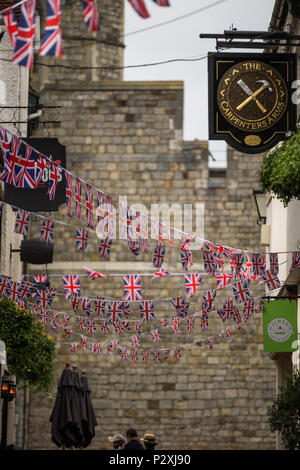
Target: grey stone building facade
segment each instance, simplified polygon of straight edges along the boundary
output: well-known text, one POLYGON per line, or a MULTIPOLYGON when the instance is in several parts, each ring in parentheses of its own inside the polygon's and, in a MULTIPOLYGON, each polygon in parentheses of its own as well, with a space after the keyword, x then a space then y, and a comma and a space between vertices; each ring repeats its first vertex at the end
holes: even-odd
MULTIPOLYGON (((81 178, 115 197, 126 194, 129 205, 143 203, 149 210, 152 204, 192 204, 194 218, 196 206, 200 207, 203 216, 192 231, 208 240, 246 250, 261 251, 252 191, 257 186, 256 175, 262 156, 246 156, 229 149, 227 169, 215 172, 209 168, 207 142, 184 142, 182 136, 184 87, 182 82, 124 82, 122 78, 123 50, 123 0, 103 0, 99 6, 103 24, 99 38, 87 33, 78 4, 63 5, 63 24, 65 55, 63 59, 39 58, 38 62, 51 66, 36 65, 31 78, 33 88, 39 91, 45 105, 60 105, 60 123, 48 128, 67 147, 68 169, 81 178), (92 68, 77 70, 71 68, 78 65, 92 68), (66 67, 54 67, 55 63, 66 67)), ((176 362, 172 356, 161 364, 122 361, 119 354, 108 355, 105 350, 106 338, 97 333, 97 340, 104 344, 102 356, 98 357, 86 351, 70 352, 70 341, 78 341, 78 329, 69 302, 61 296, 55 300, 55 310, 69 312, 74 336, 68 340, 59 332, 52 333, 57 339, 57 371, 58 377, 67 361, 87 371, 93 403, 99 424, 90 449, 111 449, 108 437, 115 432, 125 433, 127 428, 135 427, 140 435, 147 431, 154 431, 158 437, 160 449, 274 449, 275 441, 267 423, 267 408, 272 403, 275 387, 275 371, 272 363, 263 352, 261 313, 249 320, 240 331, 232 324, 224 325, 215 311, 209 318, 209 328, 203 335, 197 320, 193 336, 187 333, 186 323, 182 325, 182 334, 176 335, 169 329, 160 328, 160 318, 173 318, 176 312, 169 299, 185 294, 184 276, 169 276, 153 281, 147 276, 142 278, 143 299, 155 299, 155 319, 152 325, 143 325, 143 348, 154 350, 149 330, 159 327, 162 337, 161 348, 181 347, 182 358, 176 362), (210 351, 206 338, 223 330, 229 325, 233 330, 232 341, 215 340, 214 349, 210 351), (195 344, 202 340, 201 348, 195 344)), ((82 266, 88 266, 102 273, 153 273, 153 245, 149 244, 149 253, 136 256, 130 252, 126 241, 113 240, 109 261, 99 260, 97 237, 91 232, 85 252, 78 252, 75 247, 76 219, 67 219, 66 210, 63 206, 59 213, 50 215, 75 226, 71 227, 56 225, 54 236, 54 262, 47 266, 49 274, 83 273, 82 266)), ((28 406, 27 449, 56 449, 51 441, 49 419, 55 398, 31 394, 28 406)), ((110 277, 96 281, 81 277, 81 295, 123 299, 123 277, 110 277)), ((163 267, 170 273, 182 273, 178 244, 173 250, 166 240, 167 249, 163 267)), ((191 301, 190 314, 200 310, 202 300, 202 291, 216 287, 215 281, 203 276, 201 290, 191 301)), ((204 272, 201 250, 193 252, 193 265, 190 272, 204 272)), ((225 298, 232 295, 232 289, 217 290, 216 308, 221 306, 225 298)), ((62 290, 61 277, 50 277, 51 287, 62 290)), ((139 318, 138 305, 132 305, 130 319, 139 318)), ((28 265, 28 274, 44 272, 43 268, 28 265)), ((129 345, 133 330, 124 334, 124 344, 129 345)), ((256 283, 252 295, 258 295, 264 291, 256 283)), ((32 234, 39 232, 39 219, 32 227, 32 234)))

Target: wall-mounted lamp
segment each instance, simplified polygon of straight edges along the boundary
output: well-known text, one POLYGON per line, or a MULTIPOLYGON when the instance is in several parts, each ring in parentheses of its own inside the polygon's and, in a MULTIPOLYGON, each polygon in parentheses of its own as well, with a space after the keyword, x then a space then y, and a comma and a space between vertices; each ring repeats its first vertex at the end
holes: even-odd
POLYGON ((266 223, 266 197, 265 193, 261 190, 253 190, 253 195, 257 210, 258 215, 257 224, 262 225, 266 223))

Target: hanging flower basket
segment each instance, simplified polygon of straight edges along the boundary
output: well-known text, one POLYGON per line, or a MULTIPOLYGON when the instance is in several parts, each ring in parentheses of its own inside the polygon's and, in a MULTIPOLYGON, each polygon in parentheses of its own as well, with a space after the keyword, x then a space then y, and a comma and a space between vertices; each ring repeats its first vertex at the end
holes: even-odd
POLYGON ((292 199, 300 199, 300 126, 296 132, 291 134, 291 136, 278 147, 266 156, 263 161, 261 168, 258 173, 260 183, 263 191, 273 193, 283 204, 285 208, 292 199))

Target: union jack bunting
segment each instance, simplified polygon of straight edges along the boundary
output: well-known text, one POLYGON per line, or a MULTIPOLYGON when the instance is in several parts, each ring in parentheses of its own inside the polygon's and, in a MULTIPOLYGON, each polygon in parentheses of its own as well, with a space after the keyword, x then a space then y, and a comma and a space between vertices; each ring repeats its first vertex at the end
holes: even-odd
POLYGON ((42 313, 38 313, 38 320, 45 325, 48 323, 48 316, 47 312, 40 312, 42 313))
POLYGON ((191 297, 194 296, 197 290, 201 283, 202 275, 200 274, 188 274, 186 275, 185 276, 185 284, 187 295, 187 297, 191 297))
POLYGON ((208 317, 206 315, 202 315, 201 319, 200 328, 201 326, 201 331, 203 332, 207 330, 208 328, 208 317))
POLYGON ((65 298, 69 299, 73 293, 80 295, 80 279, 78 275, 64 275, 63 277, 62 275, 64 289, 65 293, 65 298))
POLYGON ((88 240, 88 229, 83 227, 79 227, 76 234, 76 247, 78 251, 84 251, 86 248, 88 240))
POLYGON ((153 342, 157 342, 161 341, 161 336, 160 338, 159 330, 157 329, 150 331, 150 333, 152 337, 153 342))
POLYGON ((116 348, 119 343, 119 340, 112 340, 107 347, 107 351, 109 355, 112 355, 114 352, 116 348))
POLYGON ((164 260, 165 253, 166 247, 160 243, 157 243, 155 247, 153 259, 153 266, 156 268, 161 268, 162 265, 164 260))
POLYGON ((70 318, 70 315, 66 314, 64 314, 64 316, 61 322, 60 327, 62 328, 66 328, 67 326, 67 324, 70 318))
POLYGON ((203 299, 204 301, 210 303, 208 304, 212 304, 216 296, 216 290, 214 289, 209 290, 205 291, 201 294, 203 295, 203 299))
POLYGON ((2 15, 11 41, 12 46, 15 47, 18 29, 17 21, 16 18, 14 8, 9 7, 2 15))
POLYGON ((188 267, 192 266, 192 253, 191 251, 181 247, 180 252, 182 267, 184 271, 187 271, 188 267))
POLYGON ((171 350, 170 349, 166 349, 164 352, 164 360, 167 360, 169 358, 171 350))
POLYGON ((106 197, 106 205, 107 225, 107 232, 109 237, 112 238, 114 235, 114 214, 112 202, 112 196, 108 195, 106 197))
POLYGON ((48 281, 48 275, 35 275, 37 276, 33 276, 35 282, 38 283, 47 283, 48 281))
POLYGON ((118 202, 119 214, 119 235, 120 239, 125 240, 127 239, 127 231, 126 226, 127 228, 126 218, 127 210, 125 206, 122 201, 119 200, 118 202))
POLYGON ((41 233, 40 240, 46 243, 51 242, 53 237, 53 234, 55 223, 53 220, 48 218, 43 221, 41 229, 41 233))
POLYGON ((72 307, 74 312, 77 313, 79 304, 80 302, 80 297, 77 292, 73 293, 72 293, 70 297, 69 296, 71 303, 72 307))
POLYGON ((26 144, 24 150, 21 154, 18 164, 19 170, 16 180, 16 187, 24 189, 36 189, 39 183, 42 176, 42 172, 45 166, 41 164, 42 160, 38 158, 37 152, 30 146, 26 144))
POLYGON ((112 240, 107 237, 106 239, 102 240, 100 240, 99 247, 99 254, 100 258, 107 259, 109 258, 110 248, 111 248, 112 240))
POLYGON ((18 175, 20 170, 19 160, 20 158, 19 152, 21 144, 21 140, 13 134, 11 137, 11 141, 8 145, 7 131, 3 128, 1 128, 1 143, 4 155, 4 167, 2 172, 0 176, 0 180, 4 182, 12 185, 17 186, 18 175))
POLYGON ((140 254, 141 250, 141 246, 139 242, 137 241, 132 240, 128 240, 128 244, 130 249, 132 253, 136 255, 136 256, 140 254))
POLYGON ((73 352, 77 352, 79 349, 80 344, 77 342, 74 342, 70 343, 70 351, 73 352))
POLYGON ((229 327, 227 330, 226 328, 225 334, 226 332, 226 337, 229 341, 231 339, 232 333, 231 329, 229 327))
POLYGON ((265 272, 261 272, 261 275, 263 279, 263 281, 267 286, 269 290, 269 291, 274 290, 280 288, 281 285, 278 276, 271 273, 270 270, 266 270, 265 272))
POLYGON ((231 264, 232 268, 232 273, 235 278, 241 278, 241 275, 242 265, 244 261, 244 257, 242 253, 233 253, 231 254, 232 262, 231 264))
POLYGON ((65 170, 65 174, 66 192, 67 211, 67 215, 70 217, 72 217, 72 175, 69 171, 65 170))
POLYGON ((153 320, 154 318, 154 305, 153 301, 149 300, 145 300, 140 303, 140 311, 141 321, 144 322, 149 322, 153 320))
POLYGON ((89 274, 89 278, 93 280, 100 279, 100 278, 109 277, 109 274, 103 274, 93 270, 93 269, 87 267, 83 267, 82 269, 89 274))
POLYGON ((139 335, 135 335, 131 337, 130 338, 133 348, 137 348, 140 347, 140 337, 139 335))
POLYGON ((227 274, 223 272, 222 274, 220 273, 216 273, 215 276, 217 283, 217 288, 225 288, 228 284, 229 282, 232 278, 233 277, 232 274, 227 274))
POLYGON ((123 276, 124 286, 124 299, 127 301, 140 301, 142 300, 141 291, 141 276, 139 275, 125 275, 123 276))
POLYGON ((124 302, 123 305, 122 310, 124 314, 127 318, 130 316, 130 303, 128 302, 124 302))
POLYGON ((165 326, 166 328, 168 324, 166 319, 161 319, 160 322, 161 326, 165 328, 165 326))
POLYGON ((278 275, 279 271, 278 257, 278 253, 269 253, 269 257, 270 269, 271 274, 276 275, 278 275))
POLYGON ((174 334, 178 334, 182 332, 180 331, 179 326, 179 322, 177 317, 173 317, 171 320, 170 330, 171 329, 172 329, 174 333, 174 334))
POLYGON ((97 224, 97 233, 101 234, 102 236, 104 233, 104 220, 105 216, 103 204, 103 194, 101 191, 97 191, 97 207, 96 211, 98 223, 97 224))
POLYGON ((81 221, 81 204, 82 200, 81 193, 81 182, 76 176, 75 183, 75 198, 76 216, 77 220, 81 221))
POLYGON ((236 306, 233 306, 233 310, 230 315, 230 317, 236 324, 238 328, 239 329, 240 329, 241 317, 239 312, 236 306))
POLYGON ((171 301, 172 303, 176 309, 177 313, 178 316, 183 318, 184 317, 186 316, 188 311, 189 306, 190 305, 185 303, 184 297, 180 296, 182 297, 172 298, 171 301))
POLYGON ((148 359, 148 352, 145 350, 143 350, 141 355, 141 359, 143 363, 147 363, 148 359))
POLYGON ((86 323, 85 319, 81 316, 77 317, 77 323, 81 332, 86 331, 86 323))
POLYGON ((100 31, 100 27, 98 13, 96 4, 96 0, 82 0, 84 22, 85 22, 87 26, 89 31, 94 32, 98 32, 100 31))
POLYGON ((207 315, 214 310, 215 310, 215 307, 213 307, 211 302, 205 301, 202 304, 202 313, 207 315))
POLYGON ((21 6, 21 13, 18 28, 16 41, 12 61, 14 64, 18 64, 24 66, 28 68, 32 68, 33 64, 33 60, 34 50, 33 43, 35 31, 35 18, 36 0, 28 0, 23 2, 21 6))
POLYGON ((87 351, 87 342, 88 338, 86 336, 82 335, 81 334, 80 341, 80 345, 82 350, 87 351))
POLYGON ((223 321, 228 320, 230 319, 232 314, 234 313, 232 300, 230 298, 226 298, 224 302, 222 312, 222 317, 223 321))
POLYGON ((117 334, 122 335, 124 332, 124 328, 122 324, 120 322, 116 321, 117 322, 113 322, 113 325, 117 334))
POLYGON ((9 280, 11 280, 12 279, 8 276, 0 275, 0 296, 6 296, 6 291, 8 284, 9 280))
POLYGON ((260 299, 258 306, 255 307, 255 313, 262 313, 264 309, 264 303, 263 299, 260 299))
POLYGON ((215 261, 215 259, 212 253, 208 252, 210 251, 203 250, 203 254, 204 268, 207 273, 211 276, 214 276, 217 269, 217 265, 215 261))
POLYGON ((110 331, 105 320, 100 320, 100 329, 103 334, 106 335, 110 334, 110 331))
POLYGON ((43 312, 47 312, 49 309, 53 299, 52 292, 49 290, 46 291, 42 289, 37 289, 33 296, 34 296, 37 302, 37 306, 42 309, 43 312))
POLYGON ((260 274, 265 271, 266 263, 265 256, 261 253, 253 253, 251 257, 253 273, 254 275, 258 276, 262 275, 260 274))
POLYGON ((134 363, 137 363, 138 361, 138 351, 134 348, 132 349, 131 350, 131 358, 134 363))
POLYGON ((96 341, 95 341, 90 344, 90 351, 96 355, 101 355, 102 353, 102 348, 100 343, 96 341))
POLYGON ((94 229, 93 212, 93 190, 91 185, 87 184, 86 185, 86 210, 87 226, 92 229, 94 229))
POLYGON ((121 359, 124 360, 129 360, 129 355, 127 349, 124 347, 121 346, 119 347, 121 359))
POLYGON ((120 318, 123 311, 123 302, 121 301, 110 301, 112 302, 108 302, 108 306, 107 321, 110 322, 120 322, 120 318))
POLYGON ((143 239, 144 245, 144 253, 148 253, 148 223, 147 216, 143 214, 141 214, 141 238, 143 239))
POLYGON ((243 303, 250 298, 250 296, 247 279, 239 281, 238 281, 232 284, 232 287, 235 300, 238 303, 243 303))
POLYGON ((153 359, 155 364, 156 364, 160 363, 161 359, 161 355, 160 351, 156 350, 153 353, 153 359))
POLYGON ((67 338, 71 336, 72 332, 72 329, 70 328, 66 328, 65 330, 64 328, 64 334, 66 338, 67 336, 67 338))
POLYGON ((86 326, 86 330, 89 334, 93 335, 93 334, 97 333, 97 328, 95 324, 95 321, 93 319, 89 319, 87 322, 86 326))
POLYGON ((133 9, 135 10, 138 15, 144 19, 145 19, 151 16, 150 15, 145 5, 144 0, 128 0, 133 9))
POLYGON ((14 232, 18 234, 25 235, 23 236, 27 235, 29 226, 29 220, 30 214, 29 212, 25 210, 19 209, 16 216, 15 227, 14 232))
POLYGON ((251 260, 250 255, 246 254, 247 261, 245 265, 245 270, 243 267, 241 270, 242 277, 246 278, 244 279, 249 279, 253 280, 257 277, 253 275, 253 266, 251 260))
POLYGON ((159 269, 161 270, 157 271, 151 279, 152 280, 162 277, 163 277, 171 274, 169 273, 163 269, 159 269))
POLYGON ((135 324, 135 330, 137 335, 141 335, 141 321, 136 321, 135 324))
POLYGON ((243 305, 243 311, 242 315, 245 321, 246 321, 251 317, 253 316, 254 312, 255 302, 254 298, 250 298, 246 300, 243 305))
POLYGON ((209 337, 208 340, 209 349, 212 350, 213 350, 214 346, 214 339, 213 337, 209 337))
POLYGON ((181 351, 179 347, 176 347, 174 351, 174 359, 177 361, 179 361, 181 357, 181 351))
POLYGON ((190 334, 194 333, 195 323, 194 316, 191 315, 191 316, 187 318, 187 329, 189 334, 190 334))
POLYGON ((290 271, 293 271, 300 268, 300 251, 294 251, 292 254, 292 262, 291 266, 290 271))
POLYGON ((49 173, 49 183, 48 192, 49 200, 52 201, 55 199, 55 196, 59 179, 60 174, 60 170, 57 164, 53 163, 52 162, 51 167, 49 173))
POLYGON ((94 299, 95 305, 95 310, 97 317, 101 319, 104 317, 105 311, 106 300, 102 297, 97 297, 94 299))
POLYGON ((13 281, 8 281, 7 284, 6 290, 6 294, 9 300, 10 300, 17 303, 18 305, 20 302, 20 297, 21 295, 20 286, 17 282, 13 281))
POLYGON ((91 302, 92 304, 92 299, 86 298, 82 298, 81 296, 80 301, 82 308, 88 317, 92 313, 92 309, 91 302))
POLYGON ((20 285, 20 301, 25 303, 32 294, 33 292, 33 287, 31 283, 25 282, 23 281, 20 285))
POLYGON ((61 0, 47 0, 47 14, 43 41, 39 53, 42 56, 46 56, 46 55, 58 57, 62 57, 62 39, 60 23, 61 17, 61 0))

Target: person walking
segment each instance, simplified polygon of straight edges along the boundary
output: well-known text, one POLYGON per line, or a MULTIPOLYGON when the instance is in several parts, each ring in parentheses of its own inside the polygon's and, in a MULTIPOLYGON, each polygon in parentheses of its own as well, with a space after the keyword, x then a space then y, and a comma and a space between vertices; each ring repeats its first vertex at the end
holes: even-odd
POLYGON ((143 438, 141 438, 141 440, 143 444, 145 450, 154 451, 157 444, 156 437, 154 433, 151 433, 149 432, 144 434, 143 438))
POLYGON ((108 439, 113 445, 113 449, 116 450, 124 449, 123 448, 124 446, 126 441, 125 437, 121 434, 114 434, 113 436, 109 436, 108 439))
POLYGON ((136 430, 132 428, 131 428, 126 431, 127 442, 124 447, 124 450, 134 451, 137 450, 144 450, 144 448, 139 439, 136 430))

